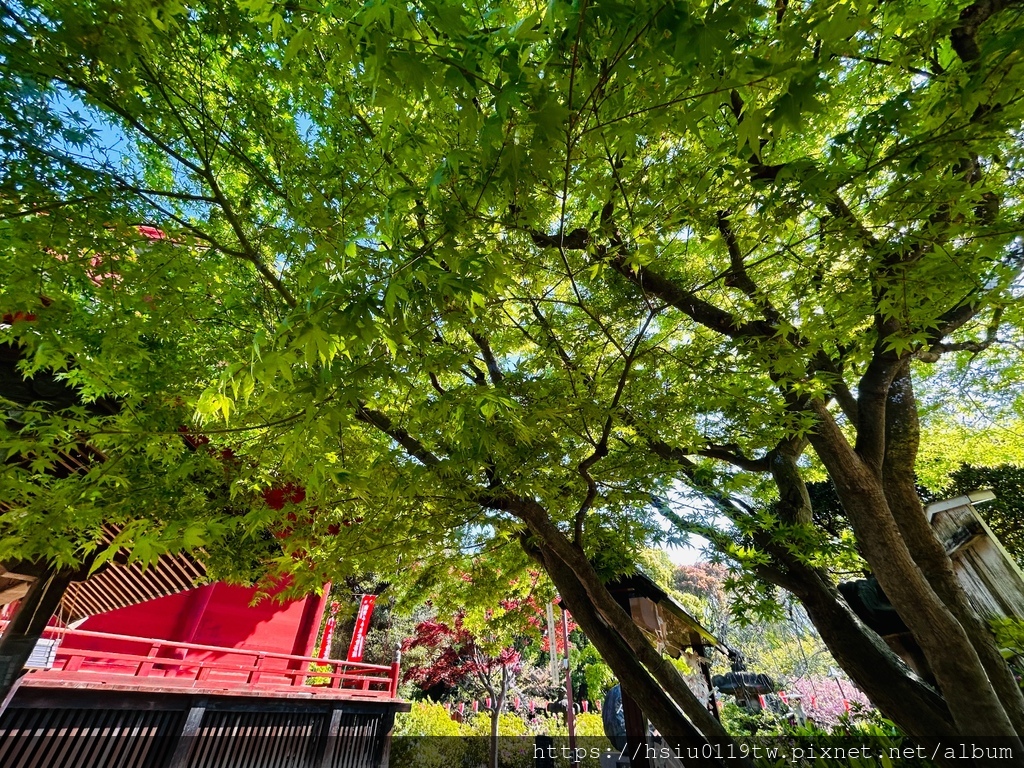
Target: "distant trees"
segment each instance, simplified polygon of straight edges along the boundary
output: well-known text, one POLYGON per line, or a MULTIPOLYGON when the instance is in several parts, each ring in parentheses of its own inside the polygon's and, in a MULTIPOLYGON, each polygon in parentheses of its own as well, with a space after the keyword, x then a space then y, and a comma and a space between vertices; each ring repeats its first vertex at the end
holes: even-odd
MULTIPOLYGON (((533 627, 528 620, 518 634, 493 627, 470 631, 464 624, 464 615, 456 614, 450 621, 428 620, 416 625, 415 636, 406 640, 404 649, 426 648, 430 654, 423 661, 406 669, 403 679, 413 682, 431 697, 439 698, 461 687, 474 696, 485 696, 485 708, 490 718, 489 768, 498 768, 498 746, 499 720, 524 665, 522 646, 525 640, 526 627, 533 627)), ((523 607, 517 604, 507 604, 502 610, 514 612, 523 607)), ((535 612, 527 608, 524 618, 535 612)))

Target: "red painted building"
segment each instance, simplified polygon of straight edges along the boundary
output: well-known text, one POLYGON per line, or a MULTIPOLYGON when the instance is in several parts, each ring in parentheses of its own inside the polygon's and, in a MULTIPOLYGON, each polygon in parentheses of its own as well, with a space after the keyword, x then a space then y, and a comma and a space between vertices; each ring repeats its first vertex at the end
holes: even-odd
POLYGON ((279 601, 268 597, 253 605, 256 589, 215 583, 92 615, 73 628, 50 626, 43 639, 56 645, 52 666, 28 672, 0 720, 0 764, 7 768, 251 768, 259 764, 297 768, 381 768, 388 765, 390 734, 396 712, 409 710, 397 697, 399 662, 384 666, 311 658, 326 600, 317 596, 279 601))
MULTIPOLYGON (((159 657, 200 662, 228 662, 239 657, 238 650, 266 654, 263 665, 265 671, 297 668, 296 663, 282 656, 311 657, 324 611, 325 597, 309 596, 282 602, 271 596, 253 604, 257 589, 216 582, 211 584, 90 617, 75 628, 84 632, 108 635, 96 636, 75 633, 64 637, 60 647, 64 651, 77 649, 95 652, 95 656, 83 662, 83 670, 101 664, 107 670, 134 667, 130 660, 118 661, 117 655, 146 655, 154 639, 169 642, 159 650, 159 657), (182 644, 208 646, 219 650, 189 649, 186 653, 182 644), (101 660, 102 651, 113 655, 101 660)), ((190 677, 195 675, 193 666, 173 666, 155 665, 149 676, 190 677)))

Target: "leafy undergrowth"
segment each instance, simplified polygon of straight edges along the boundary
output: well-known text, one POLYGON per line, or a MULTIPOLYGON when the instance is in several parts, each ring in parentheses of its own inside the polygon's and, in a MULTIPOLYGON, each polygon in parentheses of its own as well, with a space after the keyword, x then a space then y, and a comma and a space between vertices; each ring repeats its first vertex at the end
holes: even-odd
MULTIPOLYGON (((482 713, 471 715, 462 723, 456 722, 441 704, 414 702, 412 712, 398 715, 391 752, 391 764, 419 768, 455 768, 486 765, 490 727, 489 715, 482 713)), ((558 768, 568 768, 569 762, 564 755, 568 734, 564 718, 540 716, 528 719, 509 712, 499 716, 499 763, 502 768, 533 768, 537 737, 551 736, 556 755, 555 763, 558 768)), ((610 750, 612 745, 605 739, 600 714, 584 713, 576 716, 576 733, 579 747, 585 755, 580 768, 599 768, 598 753, 610 750)))
MULTIPOLYGON (((828 727, 812 724, 796 726, 768 711, 751 716, 731 703, 723 708, 723 724, 737 740, 738 748, 755 759, 758 768, 929 768, 934 764, 918 756, 896 726, 875 712, 855 706, 851 714, 839 717, 835 725, 828 727)), ((440 703, 415 702, 411 713, 398 715, 391 755, 391 764, 419 768, 474 768, 486 764, 490 723, 487 713, 472 715, 463 723, 456 722, 440 703)), ((503 768, 533 768, 538 736, 551 736, 558 768, 569 768, 567 727, 561 718, 543 716, 528 719, 506 712, 499 719, 499 765, 503 768)), ((600 715, 588 713, 576 717, 577 747, 582 758, 580 768, 599 768, 598 754, 612 749, 604 734, 600 715)), ((655 761, 658 768, 675 768, 679 763, 655 761)))

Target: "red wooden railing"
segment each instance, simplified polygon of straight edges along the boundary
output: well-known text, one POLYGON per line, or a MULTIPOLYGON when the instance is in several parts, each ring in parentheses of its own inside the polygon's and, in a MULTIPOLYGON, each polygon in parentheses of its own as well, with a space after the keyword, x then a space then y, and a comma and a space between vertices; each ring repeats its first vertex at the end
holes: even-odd
MULTIPOLYGON (((31 670, 28 680, 41 683, 48 680, 118 684, 158 688, 198 688, 260 693, 279 692, 301 692, 338 697, 389 699, 397 697, 400 661, 398 657, 390 667, 245 649, 240 649, 72 629, 48 628, 44 637, 60 641, 53 668, 31 670), (101 642, 107 647, 141 648, 141 652, 114 652, 110 650, 68 647, 67 642, 72 639, 101 642)), ((7 624, 0 621, 0 631, 7 624)))

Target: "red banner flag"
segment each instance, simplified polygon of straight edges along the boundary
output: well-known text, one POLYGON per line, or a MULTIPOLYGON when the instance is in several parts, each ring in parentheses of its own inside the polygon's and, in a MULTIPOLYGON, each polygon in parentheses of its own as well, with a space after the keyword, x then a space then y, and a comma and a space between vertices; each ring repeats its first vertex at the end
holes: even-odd
POLYGON ((362 662, 364 645, 375 603, 376 595, 364 595, 361 600, 352 639, 347 658, 349 662, 362 662))
POLYGON ((337 602, 332 602, 330 608, 330 615, 326 622, 318 653, 318 658, 322 659, 326 658, 330 650, 336 625, 336 615, 339 605, 337 602))

